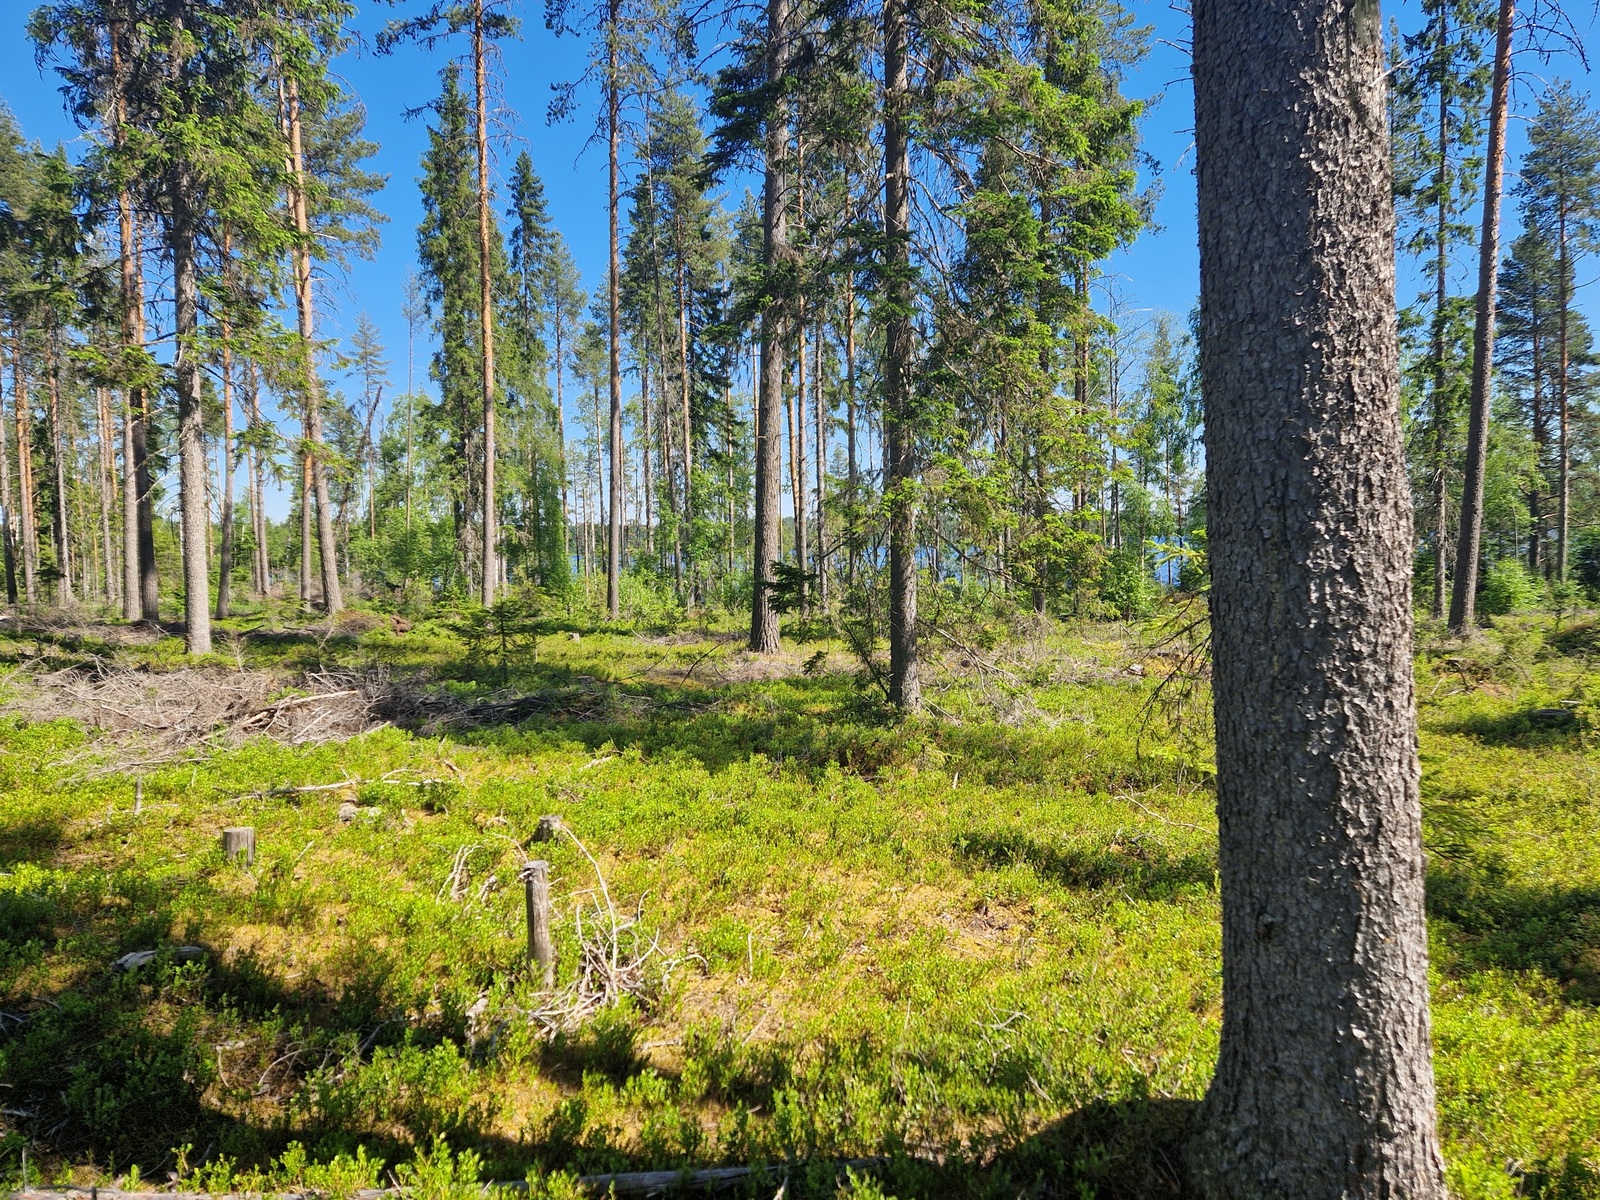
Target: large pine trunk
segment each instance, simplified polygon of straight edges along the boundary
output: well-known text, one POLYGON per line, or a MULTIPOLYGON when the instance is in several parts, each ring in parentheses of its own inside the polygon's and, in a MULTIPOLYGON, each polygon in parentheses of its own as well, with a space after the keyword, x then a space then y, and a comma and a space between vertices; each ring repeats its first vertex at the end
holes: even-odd
MULTIPOLYGON (((779 619, 772 602, 773 564, 780 554, 781 418, 786 330, 784 297, 769 294, 760 316, 761 359, 755 417, 755 493, 752 606, 749 648, 760 653, 775 653, 780 647, 779 619)), ((774 287, 788 255, 784 165, 789 137, 788 107, 780 89, 776 89, 771 111, 767 114, 765 128, 763 204, 763 271, 768 289, 774 287)), ((789 0, 767 0, 766 65, 768 82, 776 84, 785 73, 788 53, 789 0)))
POLYGON ((911 410, 912 306, 909 259, 910 211, 908 28, 907 0, 886 0, 883 10, 885 105, 884 131, 885 175, 884 227, 888 258, 885 273, 888 316, 886 323, 883 373, 886 464, 885 492, 889 515, 889 584, 890 702, 905 712, 921 709, 917 621, 916 521, 913 414, 911 410))
POLYGON ((1448 621, 1451 631, 1462 633, 1474 622, 1486 474, 1496 316, 1504 158, 1515 13, 1515 0, 1500 0, 1484 182, 1484 200, 1475 319, 1468 430, 1456 559, 1448 621))
POLYGON ((1193 8, 1201 266, 1201 373, 1207 405, 1206 433, 1223 952, 1223 1019, 1219 1060, 1191 1152, 1196 1179, 1207 1197, 1442 1200, 1445 1194, 1435 1126, 1412 659, 1412 511, 1400 427, 1391 192, 1381 20, 1372 0, 1204 0, 1193 8))
POLYGON ((178 406, 178 435, 180 490, 180 522, 185 600, 186 646, 189 655, 208 655, 212 649, 207 548, 209 537, 209 515, 206 491, 208 467, 204 441, 201 370, 199 355, 199 305, 195 218, 191 208, 193 186, 187 172, 176 168, 170 191, 169 245, 174 267, 175 336, 174 373, 178 406))

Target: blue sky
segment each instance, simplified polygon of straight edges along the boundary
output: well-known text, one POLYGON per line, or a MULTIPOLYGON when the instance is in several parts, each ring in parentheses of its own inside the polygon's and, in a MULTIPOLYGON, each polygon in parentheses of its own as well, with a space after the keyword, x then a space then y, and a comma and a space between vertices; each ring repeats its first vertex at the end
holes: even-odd
MULTIPOLYGON (((382 146, 373 166, 390 179, 377 203, 390 216, 376 260, 355 263, 343 281, 325 288, 322 333, 329 338, 349 332, 359 311, 370 313, 384 334, 393 364, 393 396, 405 386, 406 325, 401 315, 406 271, 414 264, 414 231, 421 213, 415 183, 425 139, 424 119, 405 120, 404 111, 426 103, 438 92, 438 72, 449 54, 462 52, 464 44, 430 51, 406 46, 390 56, 376 56, 370 45, 386 18, 421 7, 420 0, 394 5, 363 0, 356 24, 360 43, 336 63, 338 73, 369 108, 369 135, 382 146)), ((606 254, 604 148, 585 148, 594 120, 592 94, 572 121, 552 126, 544 120, 553 84, 582 74, 586 48, 577 38, 556 38, 544 27, 542 7, 535 0, 523 10, 524 37, 504 48, 497 162, 502 178, 519 150, 527 148, 544 179, 552 218, 565 235, 589 286, 603 277, 606 254)), ((1124 0, 1136 19, 1154 28, 1155 41, 1148 59, 1125 86, 1130 94, 1154 99, 1143 126, 1144 148, 1161 168, 1161 197, 1154 216, 1159 227, 1113 258, 1107 266, 1128 309, 1186 313, 1195 300, 1198 274, 1192 169, 1192 100, 1185 57, 1178 47, 1186 38, 1186 18, 1170 0, 1124 0)), ((48 143, 80 137, 64 114, 53 73, 39 71, 23 29, 33 0, 0 0, 0 93, 30 137, 48 143)), ((1520 118, 1531 112, 1541 77, 1575 76, 1581 92, 1592 84, 1575 57, 1565 55, 1546 66, 1525 55, 1526 76, 1518 90, 1520 118)), ((1414 2, 1384 4, 1385 15, 1409 29, 1417 22, 1414 2)), ((1600 49, 1587 3, 1575 3, 1590 52, 1600 49)), ((426 386, 427 343, 419 340, 416 356, 418 386, 426 386)), ((1510 169, 1520 156, 1524 120, 1513 122, 1510 169)), ((1471 263, 1463 263, 1459 288, 1468 291, 1471 263)), ((1415 288, 1403 277, 1402 302, 1415 288)))

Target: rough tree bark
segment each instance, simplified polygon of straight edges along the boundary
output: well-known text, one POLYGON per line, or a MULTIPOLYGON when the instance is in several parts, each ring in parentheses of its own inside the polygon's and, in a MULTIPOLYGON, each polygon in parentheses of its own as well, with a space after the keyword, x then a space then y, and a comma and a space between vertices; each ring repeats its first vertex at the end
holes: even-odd
POLYGON ((1484 185, 1484 201, 1474 335, 1473 369, 1469 405, 1469 419, 1457 551, 1448 624, 1452 632, 1463 633, 1474 621, 1486 471, 1496 313, 1504 160, 1515 9, 1514 0, 1501 0, 1498 16, 1484 185))
MULTIPOLYGON (((781 436, 786 305, 778 275, 787 268, 788 248, 784 166, 789 137, 788 103, 779 87, 765 121, 763 201, 763 274, 769 291, 760 318, 761 357, 755 423, 755 515, 750 650, 760 653, 776 653, 780 644, 778 615, 771 602, 772 566, 779 553, 781 533, 780 498, 782 473, 781 436)), ((777 84, 786 74, 788 49, 789 0, 767 0, 766 71, 768 83, 777 84)))
POLYGON ((1203 1106, 1190 1164, 1210 1199, 1444 1200, 1431 1064, 1412 650, 1412 510, 1400 429, 1393 234, 1382 31, 1376 0, 1199 0, 1193 10, 1201 274, 1201 373, 1207 408, 1206 434, 1223 940, 1223 1023, 1218 1069, 1203 1106))
POLYGON ((885 496, 889 511, 890 571, 889 590, 890 702, 903 711, 914 712, 921 708, 917 629, 916 519, 913 416, 911 399, 912 307, 909 254, 910 210, 908 27, 907 0, 886 0, 883 9, 884 58, 885 236, 888 248, 885 288, 887 314, 883 372, 886 455, 885 496))

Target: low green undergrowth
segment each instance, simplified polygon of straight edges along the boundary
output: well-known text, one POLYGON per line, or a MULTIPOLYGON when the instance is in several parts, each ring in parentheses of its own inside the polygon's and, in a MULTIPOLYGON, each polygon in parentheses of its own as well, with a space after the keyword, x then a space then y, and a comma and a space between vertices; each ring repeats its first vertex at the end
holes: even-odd
MULTIPOLYGON (((715 630, 666 638, 573 628, 495 661, 472 661, 454 628, 443 623, 317 632, 238 630, 216 659, 228 669, 380 669, 468 701, 542 693, 551 703, 511 724, 379 729, 345 741, 292 745, 262 738, 118 772, 138 747, 97 740, 76 721, 0 722, 0 1176, 96 1182, 176 1179, 213 1190, 306 1189, 337 1194, 394 1181, 430 1196, 466 1195, 478 1179, 532 1179, 535 1195, 570 1196, 576 1174, 737 1164, 789 1163, 789 1195, 1004 1196, 1170 1195, 1181 1179, 1178 1146, 1215 1058, 1220 992, 1214 820, 1198 709, 1152 701, 1166 661, 1128 627, 1093 627, 946 657, 931 673, 935 716, 892 721, 842 644, 819 642, 761 661, 715 630), (524 1015, 549 1000, 526 966, 520 861, 532 854, 550 861, 560 988, 577 976, 580 932, 616 918, 659 947, 624 1000, 552 1038, 524 1015), (252 824, 260 847, 252 866, 223 861, 220 829, 252 824), (558 814, 575 837, 529 844, 541 815, 558 814), (119 973, 116 958, 156 949, 154 962, 119 973)), ((1510 618, 1483 642, 1428 650, 1420 664, 1440 1106, 1452 1185, 1461 1196, 1600 1196, 1600 864, 1585 627, 1510 618)), ((163 670, 167 644, 129 647, 81 633, 0 642, 0 654, 62 666, 90 657, 163 670)))

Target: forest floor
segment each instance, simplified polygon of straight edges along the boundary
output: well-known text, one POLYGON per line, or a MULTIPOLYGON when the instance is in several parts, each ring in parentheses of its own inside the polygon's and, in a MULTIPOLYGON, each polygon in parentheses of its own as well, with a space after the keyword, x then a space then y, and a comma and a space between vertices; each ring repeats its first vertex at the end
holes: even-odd
MULTIPOLYGON (((370 615, 333 627, 276 629, 260 618, 231 623, 209 664, 185 665, 178 644, 106 625, 1 626, 0 797, 0 1182, 180 1184, 202 1190, 301 1188, 335 1193, 395 1180, 441 1196, 475 1179, 534 1179, 533 1195, 569 1196, 576 1173, 791 1162, 788 1196, 1179 1196, 1182 1138, 1215 1058, 1219 1013, 1219 918, 1203 680, 1164 681, 1181 658, 1154 633, 1122 625, 942 639, 930 671, 935 716, 899 723, 841 642, 789 643, 777 659, 751 658, 727 630, 652 636, 571 627, 495 645, 429 621, 402 632, 370 615), (550 990, 525 962, 523 861, 549 860, 559 977, 550 990), (254 864, 223 860, 221 829, 255 828, 254 864), (570 833, 531 842, 542 815, 558 815, 570 833), (881 1159, 852 1174, 834 1162, 881 1159)), ((1450 1184, 1461 1197, 1600 1196, 1600 732, 1600 625, 1521 618, 1419 656, 1437 1074, 1450 1184)))

